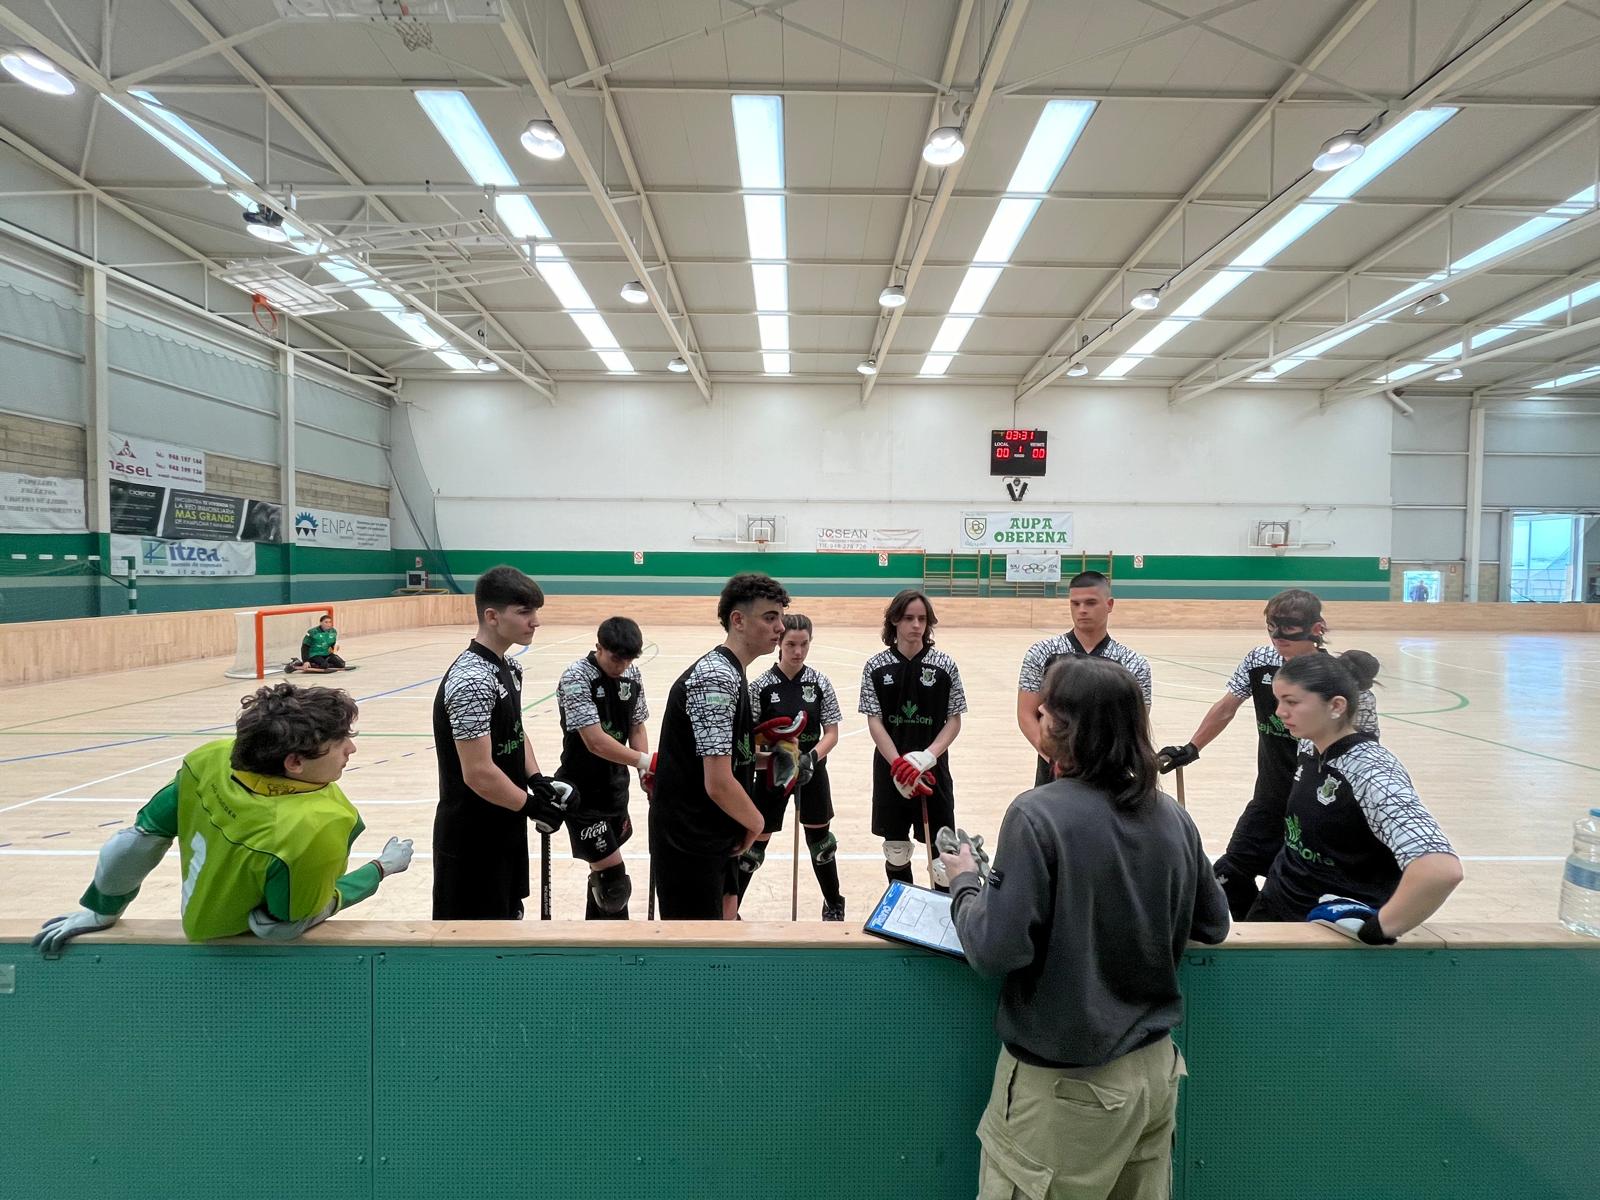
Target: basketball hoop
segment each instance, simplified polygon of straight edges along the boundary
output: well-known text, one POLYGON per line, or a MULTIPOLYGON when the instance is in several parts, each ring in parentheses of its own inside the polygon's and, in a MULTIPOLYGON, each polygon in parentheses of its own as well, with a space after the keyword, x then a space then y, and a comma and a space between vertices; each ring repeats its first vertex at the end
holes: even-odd
POLYGON ((765 552, 768 545, 768 538, 759 535, 754 538, 754 544, 757 552, 765 552))
POLYGON ((252 297, 251 311, 258 328, 269 337, 275 337, 280 329, 276 310, 263 294, 255 293, 252 297))
POLYGON ((409 6, 404 2, 397 5, 399 15, 394 24, 402 43, 407 50, 413 52, 423 49, 432 49, 434 42, 433 34, 426 24, 411 15, 409 6))

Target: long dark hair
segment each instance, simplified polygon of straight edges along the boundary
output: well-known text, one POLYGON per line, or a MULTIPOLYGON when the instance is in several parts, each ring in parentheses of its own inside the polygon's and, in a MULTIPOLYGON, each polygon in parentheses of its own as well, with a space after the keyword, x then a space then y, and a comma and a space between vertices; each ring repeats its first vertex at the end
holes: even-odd
POLYGON ((919 600, 924 604, 927 620, 924 633, 924 647, 932 647, 934 643, 932 632, 938 622, 932 605, 926 593, 916 587, 900 590, 891 600, 885 612, 881 637, 884 645, 892 647, 896 644, 896 624, 903 618, 910 603, 919 600))
POLYGON ((1319 696, 1328 701, 1337 696, 1347 700, 1346 720, 1353 723, 1358 709, 1360 693, 1371 688, 1380 670, 1379 659, 1367 652, 1351 648, 1336 656, 1322 653, 1305 655, 1285 661, 1278 672, 1278 678, 1319 696))
POLYGON ((1053 730, 1043 735, 1043 747, 1062 778, 1074 778, 1109 794, 1116 807, 1133 811, 1146 803, 1156 790, 1157 762, 1150 736, 1148 715, 1138 681, 1120 664, 1089 656, 1068 656, 1058 659, 1047 671, 1040 702, 1052 718, 1053 730))

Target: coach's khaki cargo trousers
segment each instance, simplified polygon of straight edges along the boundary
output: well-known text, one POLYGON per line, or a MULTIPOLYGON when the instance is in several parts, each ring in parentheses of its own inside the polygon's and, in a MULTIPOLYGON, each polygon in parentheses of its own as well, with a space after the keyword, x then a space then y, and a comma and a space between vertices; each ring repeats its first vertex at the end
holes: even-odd
POLYGON ((996 1068, 991 1095, 977 1131, 982 1147, 978 1200, 1169 1200, 1171 1193, 1171 1155, 1180 1078, 1187 1074, 1184 1058, 1168 1036, 1098 1068, 1054 1069, 1022 1064, 1002 1046, 996 1068))

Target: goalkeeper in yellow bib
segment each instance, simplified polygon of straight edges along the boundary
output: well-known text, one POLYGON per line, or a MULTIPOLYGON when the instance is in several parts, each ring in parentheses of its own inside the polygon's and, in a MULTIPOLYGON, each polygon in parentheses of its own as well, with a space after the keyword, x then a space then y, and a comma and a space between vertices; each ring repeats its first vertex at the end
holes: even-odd
POLYGON ((57 952, 74 936, 114 925, 177 839, 183 876, 180 905, 184 933, 192 942, 249 933, 272 941, 294 938, 343 909, 372 896, 384 878, 408 869, 412 856, 412 841, 391 838, 377 857, 347 872, 349 848, 365 828, 360 815, 337 784, 355 750, 356 701, 340 689, 301 689, 284 682, 245 697, 234 737, 212 742, 186 755, 174 779, 139 810, 133 826, 118 831, 101 850, 94 877, 77 911, 48 921, 33 942, 47 953, 57 952))

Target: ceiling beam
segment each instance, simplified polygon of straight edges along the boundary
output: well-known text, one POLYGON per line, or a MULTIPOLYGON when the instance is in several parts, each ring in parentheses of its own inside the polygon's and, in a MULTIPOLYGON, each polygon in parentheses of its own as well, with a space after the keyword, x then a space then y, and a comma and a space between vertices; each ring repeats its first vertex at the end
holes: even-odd
MULTIPOLYGON (((1401 232, 1289 308, 1278 320, 1264 324, 1184 378, 1172 392, 1171 403, 1182 404, 1243 379, 1326 338, 1411 306, 1416 298, 1399 305, 1373 307, 1283 351, 1271 344, 1281 325, 1330 298, 1429 231, 1452 220, 1453 215, 1497 189, 1592 126, 1600 117, 1598 106, 1563 124, 1544 138, 1486 173, 1438 212, 1401 232), (1224 365, 1265 336, 1270 340, 1266 356, 1254 356, 1246 365, 1229 369, 1224 365)), ((1506 259, 1483 264, 1484 272, 1493 273, 1506 259)))
MULTIPOLYGON (((602 75, 596 77, 596 87, 613 143, 639 207, 639 215, 648 244, 653 247, 674 306, 683 319, 684 339, 695 357, 699 355, 699 340, 667 248, 641 176, 618 108, 609 92, 609 81, 602 75)), ((585 61, 593 69, 599 65, 599 55, 578 0, 565 0, 566 11, 585 61)), ((685 362, 693 362, 694 358, 686 356, 685 362)), ((778 0, 780 5, 794 0, 778 0)))
POLYGON ((568 155, 590 192, 603 217, 643 287, 678 353, 689 367, 689 375, 708 404, 711 399, 710 384, 685 333, 679 329, 615 202, 608 192, 562 101, 550 84, 541 59, 510 7, 500 27, 522 71, 565 141, 568 155))
MULTIPOLYGON (((943 168, 933 199, 929 204, 908 262, 905 257, 930 166, 919 152, 894 255, 895 266, 888 282, 893 282, 894 271, 904 264, 901 282, 907 294, 912 294, 966 158, 943 168)), ((963 137, 971 141, 984 116, 999 82, 1000 75, 1027 10, 1028 0, 1017 0, 1002 9, 985 52, 979 56, 983 63, 973 103, 962 122, 963 137)), ((953 81, 975 5, 974 0, 962 0, 954 19, 940 73, 941 86, 947 87, 953 81)), ((880 315, 868 356, 875 360, 887 360, 904 315, 904 306, 880 315)), ((925 129, 925 138, 943 123, 943 96, 936 96, 930 110, 925 129)), ((866 376, 861 384, 860 403, 865 406, 878 379, 875 374, 866 376)))
MULTIPOLYGON (((1379 112, 1359 132, 1367 142, 1415 113, 1433 105, 1440 97, 1540 21, 1562 6, 1567 0, 1525 0, 1444 65, 1428 76, 1392 107, 1379 112)), ((1309 169, 1238 226, 1205 250, 1163 284, 1163 295, 1174 300, 1190 285, 1197 282, 1235 245, 1261 231, 1309 196, 1326 177, 1309 169)), ((1149 313, 1129 308, 1089 341, 1018 392, 1019 398, 1035 393, 1064 374, 1071 364, 1088 354, 1102 352, 1103 344, 1138 326, 1149 313)))
POLYGON ((1277 107, 1292 95, 1310 75, 1312 68, 1323 62, 1369 13, 1378 0, 1353 0, 1305 59, 1278 88, 1271 99, 1247 120, 1223 151, 1167 213, 1156 224, 1120 268, 1109 277, 1073 322, 1064 328, 1025 374, 1016 396, 1021 400, 1049 385, 1079 359, 1071 354, 1056 369, 1050 370, 1051 360, 1071 341, 1082 341, 1081 333, 1085 325, 1113 296, 1123 300, 1127 277, 1183 218, 1189 205, 1201 196, 1270 123, 1277 107))
MULTIPOLYGON (((218 31, 190 0, 167 0, 221 55, 307 143, 347 183, 359 185, 364 182, 321 135, 236 48, 223 43, 218 31)), ((457 350, 469 346, 479 347, 502 368, 554 403, 554 387, 548 373, 529 349, 523 345, 469 294, 465 298, 477 311, 481 320, 500 335, 522 357, 522 365, 514 364, 511 359, 452 323, 438 320, 458 341, 457 350), (525 367, 531 365, 539 374, 533 376, 525 367)), ((420 313, 437 315, 417 295, 398 290, 420 313)), ((389 220, 399 220, 393 210, 375 199, 371 206, 389 220)), ((282 203, 267 197, 272 207, 282 209, 282 203)))
POLYGON ((265 33, 286 23, 286 18, 280 17, 224 39, 209 42, 199 47, 174 57, 112 79, 111 83, 117 90, 125 90, 141 84, 164 72, 219 53, 223 48, 241 45, 260 36, 265 33))

